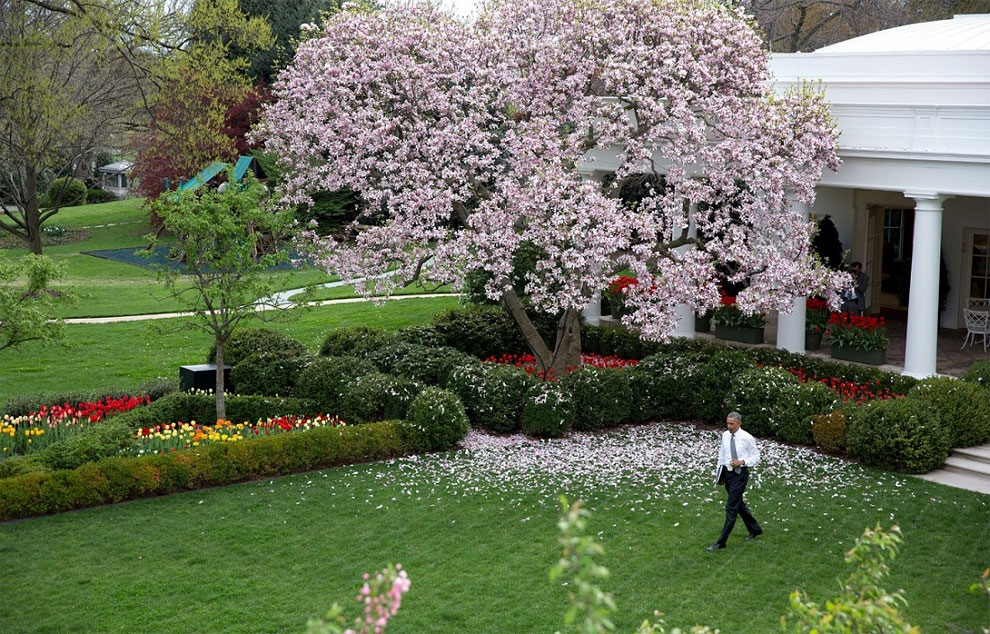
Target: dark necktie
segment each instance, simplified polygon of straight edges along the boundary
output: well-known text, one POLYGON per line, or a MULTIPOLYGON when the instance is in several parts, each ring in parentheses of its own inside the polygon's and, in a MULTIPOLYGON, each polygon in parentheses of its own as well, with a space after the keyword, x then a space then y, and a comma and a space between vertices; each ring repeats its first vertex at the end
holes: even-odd
MULTIPOLYGON (((730 434, 730 455, 732 460, 738 460, 736 445, 735 444, 734 434, 730 434)), ((741 471, 740 467, 737 466, 732 469, 736 473, 740 473, 741 471)))

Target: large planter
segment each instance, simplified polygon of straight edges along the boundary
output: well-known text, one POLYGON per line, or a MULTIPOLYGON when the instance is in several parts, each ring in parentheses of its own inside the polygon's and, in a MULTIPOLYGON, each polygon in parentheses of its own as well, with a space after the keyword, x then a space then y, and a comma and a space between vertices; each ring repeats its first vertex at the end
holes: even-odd
POLYGON ((712 315, 707 314, 703 316, 695 316, 695 331, 701 333, 706 333, 710 332, 712 319, 712 315))
POLYGON ((886 363, 886 349, 876 350, 863 350, 855 348, 839 346, 833 344, 831 347, 831 354, 832 358, 872 365, 882 365, 886 363))
POLYGON ((721 339, 735 341, 750 344, 762 344, 764 341, 764 328, 740 327, 727 326, 715 324, 715 337, 721 339))
POLYGON ((811 331, 809 329, 805 334, 805 351, 815 351, 820 349, 823 335, 822 332, 811 331))

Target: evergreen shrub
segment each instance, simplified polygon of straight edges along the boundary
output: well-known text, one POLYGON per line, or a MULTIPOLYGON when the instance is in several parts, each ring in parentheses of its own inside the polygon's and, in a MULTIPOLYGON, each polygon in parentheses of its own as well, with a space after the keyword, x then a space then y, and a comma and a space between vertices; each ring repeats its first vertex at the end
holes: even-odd
POLYGON ((54 180, 50 185, 45 195, 43 202, 43 207, 54 207, 57 203, 60 207, 68 207, 86 204, 87 196, 87 189, 85 183, 79 179, 68 177, 62 177, 54 180))
POLYGON ((244 358, 231 369, 230 376, 231 390, 242 395, 286 396, 291 395, 301 373, 313 360, 307 355, 287 357, 282 354, 270 352, 262 352, 244 358))
POLYGON ((101 203, 114 202, 118 200, 117 196, 111 192, 100 188, 89 188, 87 191, 86 200, 86 204, 96 204, 101 203))
POLYGON ((348 382, 340 399, 336 414, 348 424, 357 424, 384 420, 405 419, 411 401, 424 389, 423 385, 405 377, 384 374, 376 371, 353 379, 348 382))
MULTIPOLYGON (((233 367, 243 360, 250 356, 262 353, 268 353, 290 357, 297 357, 307 354, 305 346, 297 340, 279 332, 263 328, 242 328, 234 331, 224 346, 224 364, 233 367)), ((206 363, 216 363, 216 347, 214 343, 207 352, 206 363)))
POLYGON ((645 358, 636 366, 637 371, 646 375, 650 389, 647 393, 650 400, 649 407, 656 417, 678 420, 697 418, 696 397, 700 388, 700 376, 704 363, 703 356, 698 354, 670 355, 663 352, 645 358))
POLYGON ((572 427, 576 413, 574 401, 563 385, 554 381, 542 381, 535 384, 527 391, 522 410, 522 431, 528 435, 540 438, 560 438, 572 427))
POLYGON ((324 339, 319 352, 320 356, 347 356, 366 357, 376 350, 395 341, 396 335, 379 328, 364 326, 337 328, 328 332, 324 339))
POLYGON ((983 387, 990 387, 990 360, 974 362, 961 377, 965 381, 977 384, 983 387))
POLYGON ((835 392, 823 384, 816 382, 809 382, 802 384, 785 385, 780 392, 777 403, 773 409, 773 421, 777 437, 787 442, 811 445, 814 441, 812 429, 812 417, 829 413, 840 404, 835 392))
POLYGON ((299 373, 294 391, 295 396, 316 402, 325 413, 332 414, 336 412, 347 385, 353 378, 375 372, 376 368, 371 362, 357 357, 341 356, 329 356, 315 359, 299 373))
POLYGON ((381 371, 390 374, 399 374, 428 385, 445 386, 453 368, 458 365, 476 361, 476 359, 452 347, 431 347, 401 342, 384 346, 370 355, 369 360, 381 371))
POLYGON ((451 346, 473 356, 483 359, 508 353, 522 352, 526 349, 518 326, 502 307, 497 305, 476 305, 447 309, 432 318, 430 326, 440 337, 444 345, 451 346))
POLYGON ((462 403, 451 391, 432 386, 426 388, 415 397, 410 405, 405 422, 401 428, 404 441, 408 442, 409 446, 417 450, 430 452, 450 449, 458 442, 464 439, 469 429, 470 425, 462 403))
POLYGON ((354 427, 325 427, 297 433, 255 438, 232 444, 218 443, 207 445, 195 452, 187 451, 130 458, 108 458, 84 464, 72 470, 31 472, 0 480, 0 521, 4 521, 148 496, 229 484, 236 482, 372 460, 386 459, 407 453, 412 449, 402 444, 397 422, 382 422, 354 427))
POLYGON ((846 439, 848 424, 846 415, 841 411, 836 410, 829 413, 812 416, 811 421, 813 439, 816 445, 827 451, 834 452, 845 452, 848 444, 846 439))
POLYGON ((520 430, 523 401, 528 390, 534 380, 521 369, 511 365, 503 365, 491 363, 466 363, 454 367, 450 375, 447 387, 460 398, 473 425, 497 433, 512 433, 520 430))
POLYGON ((395 335, 395 340, 402 342, 431 347, 439 347, 447 345, 446 339, 430 324, 418 324, 404 327, 398 330, 395 335))
POLYGON ((775 411, 781 401, 785 388, 798 385, 798 379, 784 369, 773 367, 752 367, 743 370, 731 378, 727 395, 719 411, 723 420, 729 411, 736 410, 741 414, 745 429, 754 436, 763 437, 772 437, 777 435, 778 431, 775 411))
POLYGON ((865 464, 881 468, 908 473, 924 473, 941 467, 949 453, 949 430, 941 420, 936 409, 928 403, 915 399, 904 398, 869 402, 852 410, 847 433, 848 454, 865 464))
POLYGON ((753 430, 751 419, 740 407, 747 406, 750 412, 754 412, 750 404, 737 398, 731 403, 726 404, 726 396, 729 392, 734 379, 746 371, 755 367, 754 362, 740 349, 725 347, 714 352, 703 365, 698 374, 694 392, 687 395, 695 404, 694 416, 703 421, 714 424, 724 423, 725 415, 732 409, 737 409, 743 415, 747 430, 756 435, 761 435, 753 430))
POLYGON ((951 447, 968 447, 981 444, 990 439, 990 394, 977 384, 948 377, 928 378, 920 382, 908 392, 907 398, 927 402, 936 408, 940 417, 949 430, 951 447))
POLYGON ((600 368, 585 365, 569 373, 560 379, 566 390, 571 394, 575 409, 574 429, 580 431, 597 431, 618 425, 627 421, 629 417, 633 395, 628 374, 621 369, 607 368, 600 368))

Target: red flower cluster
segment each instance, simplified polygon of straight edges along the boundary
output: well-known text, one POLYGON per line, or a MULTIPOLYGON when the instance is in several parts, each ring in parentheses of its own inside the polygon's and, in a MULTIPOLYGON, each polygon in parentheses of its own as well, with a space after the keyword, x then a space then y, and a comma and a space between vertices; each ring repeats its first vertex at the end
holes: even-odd
POLYGON ((609 282, 608 289, 608 295, 614 297, 624 295, 627 288, 638 284, 638 278, 629 276, 621 276, 609 282))
POLYGON ((806 311, 822 311, 827 310, 827 303, 824 299, 812 297, 806 300, 806 311))
POLYGON ((150 397, 145 395, 140 397, 125 396, 119 399, 108 398, 95 402, 83 402, 74 406, 67 403, 51 406, 42 406, 37 413, 28 414, 30 418, 42 419, 50 425, 66 419, 88 420, 90 422, 98 422, 103 420, 108 413, 126 412, 136 407, 150 402, 150 397))
POLYGON ((868 332, 872 332, 885 327, 885 317, 861 316, 846 312, 831 314, 828 322, 830 326, 850 327, 859 329, 868 332))
POLYGON ((894 393, 888 388, 881 388, 879 380, 859 384, 834 377, 821 377, 807 374, 802 368, 787 368, 787 371, 797 377, 801 383, 811 382, 820 382, 834 391, 844 403, 852 401, 857 405, 861 405, 868 401, 875 400, 884 400, 903 397, 905 395, 894 393))
MULTIPOLYGON (((506 365, 514 365, 531 375, 535 375, 541 378, 554 378, 551 376, 545 377, 543 373, 537 371, 536 356, 528 354, 504 354, 498 357, 492 356, 484 361, 506 365)), ((602 368, 621 368, 638 364, 638 360, 626 359, 613 355, 605 356, 594 354, 582 354, 582 364, 602 368)), ((575 367, 567 367, 566 372, 573 371, 575 367)))
POLYGON ((737 298, 734 296, 727 295, 723 289, 719 289, 720 295, 721 295, 720 302, 723 306, 732 306, 736 304, 737 298))

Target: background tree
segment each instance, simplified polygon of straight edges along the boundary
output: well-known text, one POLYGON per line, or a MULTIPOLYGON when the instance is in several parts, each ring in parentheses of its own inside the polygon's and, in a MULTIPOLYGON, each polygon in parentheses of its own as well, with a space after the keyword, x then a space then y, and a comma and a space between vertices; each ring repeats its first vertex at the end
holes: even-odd
MULTIPOLYGON (((209 189, 191 190, 159 197, 152 206, 171 236, 168 242, 171 257, 185 265, 183 270, 167 266, 160 269, 160 278, 169 289, 172 297, 180 301, 195 316, 190 326, 212 334, 216 348, 216 412, 218 420, 225 419, 224 346, 234 331, 246 320, 257 319, 268 321, 283 317, 286 313, 269 304, 270 311, 258 312, 263 306, 257 299, 270 297, 276 289, 270 277, 263 274, 268 268, 288 260, 287 252, 271 250, 267 245, 273 238, 282 238, 288 233, 292 215, 284 211, 271 211, 264 203, 268 191, 249 174, 241 184, 231 184, 232 169, 227 175, 229 185, 221 191, 209 189)), ((150 236, 152 244, 162 244, 162 237, 150 236)))
POLYGON ((17 261, 0 258, 0 352, 27 342, 36 341, 46 343, 58 341, 64 336, 63 323, 54 317, 54 312, 58 305, 68 300, 66 295, 50 288, 50 284, 64 275, 64 269, 47 257, 31 254, 17 261))
POLYGON ((902 0, 743 0, 739 5, 752 15, 763 32, 768 48, 775 52, 813 51, 824 46, 862 35, 905 24, 909 19, 902 0))
POLYGON ((560 371, 580 363, 579 313, 618 271, 629 268, 643 281, 627 298, 627 323, 651 338, 663 339, 676 326, 675 306, 681 302, 701 311, 719 304, 716 271, 725 261, 734 263, 731 281, 750 280, 750 286, 738 296, 739 307, 750 312, 790 307, 793 295, 834 293, 848 277, 826 272, 810 258, 810 226, 788 208, 788 191, 809 202, 823 169, 837 167, 834 127, 821 96, 806 89, 778 97, 768 88, 767 57, 756 34, 735 8, 686 0, 583 2, 579 0, 494 0, 475 24, 466 23, 431 5, 341 12, 315 37, 300 44, 294 63, 275 84, 276 102, 267 108, 259 130, 285 169, 281 185, 287 205, 312 202, 309 192, 350 188, 385 219, 378 224, 354 223, 352 241, 310 235, 319 264, 346 277, 369 276, 363 291, 386 293, 417 277, 461 285, 472 270, 488 272, 487 296, 500 300, 519 325, 542 370, 560 371), (582 179, 577 168, 597 148, 614 148, 618 155, 617 183, 630 174, 649 173, 664 180, 631 209, 596 183, 582 179), (525 281, 530 303, 541 312, 560 316, 555 341, 543 340, 512 285, 512 262, 519 248, 534 249, 540 256, 525 281), (704 242, 688 234, 690 203, 704 203, 710 211, 694 218, 704 242))
POLYGON ((32 4, 18 0, 3 0, 0 4, 0 64, 5 78, 0 84, 0 175, 4 182, 0 204, 0 229, 20 239, 33 254, 42 253, 41 225, 57 213, 61 205, 67 178, 46 204, 43 198, 50 182, 61 176, 72 175, 93 151, 124 122, 133 118, 136 93, 133 84, 128 81, 126 65, 121 55, 92 27, 60 13, 40 10, 32 4))
POLYGON ((990 0, 906 0, 904 4, 911 22, 919 22, 949 19, 958 14, 990 13, 990 0))

